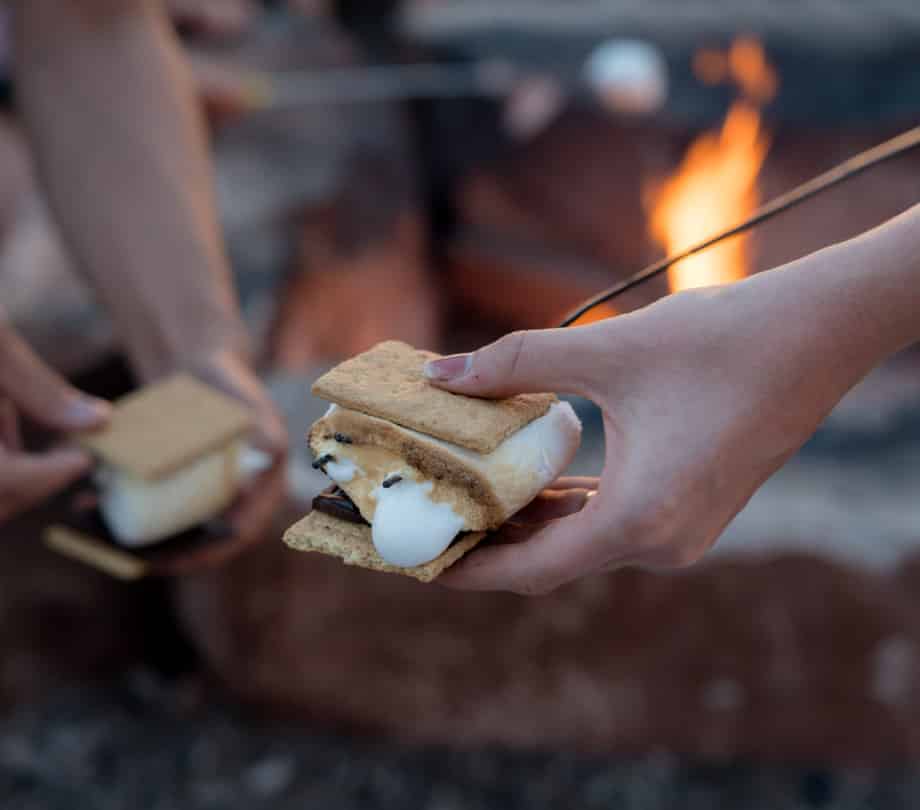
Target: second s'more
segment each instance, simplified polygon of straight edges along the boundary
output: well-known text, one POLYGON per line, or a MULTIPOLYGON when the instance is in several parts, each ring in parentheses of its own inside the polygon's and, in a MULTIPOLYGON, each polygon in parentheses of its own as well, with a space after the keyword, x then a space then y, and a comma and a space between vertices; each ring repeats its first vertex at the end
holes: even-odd
POLYGON ((314 510, 285 533, 285 542, 294 549, 332 554, 348 564, 401 573, 429 582, 532 500, 570 464, 580 443, 581 425, 570 405, 551 394, 525 394, 501 400, 489 400, 454 394, 432 386, 422 375, 423 363, 438 356, 391 340, 337 366, 314 383, 313 393, 332 405, 312 427, 308 439, 317 466, 331 479, 333 487, 314 500, 314 510))
POLYGON ((189 375, 179 374, 143 388, 115 402, 111 419, 106 428, 76 437, 99 460, 94 478, 102 517, 117 544, 133 549, 153 545, 198 525, 220 513, 235 498, 243 478, 241 463, 245 435, 251 427, 251 415, 243 404, 189 375))

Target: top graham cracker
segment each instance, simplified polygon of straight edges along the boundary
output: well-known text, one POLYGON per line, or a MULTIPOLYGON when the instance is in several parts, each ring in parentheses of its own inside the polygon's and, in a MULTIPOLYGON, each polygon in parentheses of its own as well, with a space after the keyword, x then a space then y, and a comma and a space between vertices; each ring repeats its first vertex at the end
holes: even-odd
POLYGON ((251 414, 243 404, 188 375, 180 374, 148 386, 116 401, 109 423, 100 430, 78 435, 77 441, 110 465, 144 480, 156 480, 170 475, 247 432, 251 425, 251 414))
POLYGON ((421 371, 425 362, 439 356, 396 341, 387 341, 338 365, 317 380, 311 389, 314 395, 344 407, 387 420, 393 423, 483 454, 493 452, 502 441, 545 413, 556 399, 553 394, 524 394, 501 400, 489 400, 454 394, 432 386, 421 371))

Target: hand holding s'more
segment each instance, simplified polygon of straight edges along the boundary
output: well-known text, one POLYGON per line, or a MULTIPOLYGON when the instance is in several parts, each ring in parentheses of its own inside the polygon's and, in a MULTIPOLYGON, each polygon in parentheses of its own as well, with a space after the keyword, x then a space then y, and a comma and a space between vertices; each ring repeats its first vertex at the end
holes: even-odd
POLYGON ((345 563, 431 581, 529 503, 570 464, 580 443, 581 425, 570 405, 549 394, 526 394, 491 400, 451 393, 433 386, 424 374, 425 363, 438 357, 397 342, 386 342, 335 367, 312 386, 315 395, 330 402, 329 410, 312 426, 308 440, 317 467, 329 477, 332 487, 314 501, 314 510, 285 533, 285 542, 296 550, 321 552, 341 558, 345 563))

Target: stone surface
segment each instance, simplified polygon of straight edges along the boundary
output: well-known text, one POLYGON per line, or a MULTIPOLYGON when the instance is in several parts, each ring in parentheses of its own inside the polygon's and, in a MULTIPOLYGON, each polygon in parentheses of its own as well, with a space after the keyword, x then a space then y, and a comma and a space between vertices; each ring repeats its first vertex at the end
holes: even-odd
POLYGON ((43 696, 48 690, 71 682, 110 676, 169 647, 175 639, 167 602, 156 585, 127 586, 54 554, 41 543, 40 528, 53 510, 34 515, 3 525, 0 538, 0 708, 43 696))
MULTIPOLYGON (((48 691, 64 684, 107 677, 146 662, 168 671, 182 671, 196 658, 176 632, 176 625, 162 581, 123 584, 49 550, 42 541, 42 528, 70 514, 70 491, 36 509, 0 526, 0 711, 14 704, 42 698, 48 691)), ((97 396, 116 397, 130 389, 131 377, 122 363, 113 362, 75 380, 80 388, 97 396)), ((23 434, 28 447, 41 440, 32 429, 23 434)))
MULTIPOLYGON (((325 725, 420 742, 578 748, 584 750, 644 750, 658 746, 707 756, 760 755, 788 758, 880 761, 892 756, 918 756, 920 587, 920 528, 916 506, 917 400, 915 357, 907 356, 877 372, 833 414, 823 432, 756 496, 706 564, 678 577, 626 573, 582 581, 546 599, 529 600, 507 595, 457 593, 342 567, 331 560, 294 554, 271 542, 223 569, 175 583, 176 610, 186 631, 210 667, 233 694, 280 717, 299 716, 325 725)), ((324 407, 307 394, 306 380, 276 379, 273 390, 301 434, 324 407)), ((574 401, 585 424, 585 439, 573 472, 597 474, 602 458, 600 422, 587 402, 574 401)), ((292 483, 302 504, 325 483, 298 451, 292 460, 292 483)), ((279 532, 302 512, 292 503, 290 515, 279 515, 279 532)))
POLYGON ((0 730, 0 804, 18 810, 159 810, 163 808, 242 810, 298 810, 315 807, 355 810, 414 808, 421 810, 547 810, 564 806, 576 810, 664 810, 675 807, 697 810, 731 806, 748 810, 876 810, 910 810, 920 798, 920 777, 914 769, 887 767, 874 770, 687 760, 663 751, 628 757, 585 757, 566 752, 510 752, 499 749, 424 748, 374 744, 303 730, 268 728, 254 718, 202 701, 202 691, 189 683, 166 684, 141 670, 101 691, 73 690, 8 717, 0 730))
POLYGON ((325 559, 293 555, 276 545, 265 546, 221 571, 176 583, 177 612, 219 677, 238 696, 282 717, 300 716, 329 725, 414 742, 617 751, 656 747, 714 757, 745 754, 786 758, 878 761, 920 753, 920 694, 916 686, 920 637, 916 588, 911 575, 882 577, 850 570, 811 557, 789 555, 764 562, 717 562, 690 575, 667 577, 628 573, 582 581, 549 597, 531 601, 508 595, 462 594, 344 567, 325 559))

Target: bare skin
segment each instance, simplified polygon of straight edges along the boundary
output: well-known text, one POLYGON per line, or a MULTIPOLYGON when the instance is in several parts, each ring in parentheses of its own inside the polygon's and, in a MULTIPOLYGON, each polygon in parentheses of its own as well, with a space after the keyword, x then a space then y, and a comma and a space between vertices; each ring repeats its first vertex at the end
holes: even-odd
POLYGON ((205 134, 194 100, 189 76, 162 6, 152 0, 19 0, 13 4, 16 77, 23 113, 50 206, 67 244, 108 311, 137 373, 146 381, 180 369, 196 372, 250 402, 257 416, 261 445, 275 452, 284 452, 284 431, 280 419, 248 364, 246 341, 217 224, 205 134))
POLYGON ((89 471, 92 461, 88 454, 78 449, 64 448, 41 453, 28 453, 23 450, 19 427, 20 416, 25 415, 48 428, 68 432, 91 429, 104 425, 110 412, 107 403, 88 397, 75 389, 45 365, 7 325, 0 321, 0 523, 40 502, 74 482, 89 471))
POLYGON ((218 38, 231 37, 240 34, 253 22, 258 5, 250 0, 167 0, 167 7, 174 20, 181 24, 190 26, 201 31, 204 35, 218 38))
POLYGON ((425 370, 434 383, 457 393, 491 397, 550 390, 587 396, 603 409, 606 438, 606 464, 600 480, 562 481, 521 516, 501 543, 477 550, 438 580, 455 588, 542 594, 583 576, 631 565, 666 570, 698 561, 756 490, 806 442, 837 402, 879 362, 920 339, 920 207, 916 207, 876 229, 775 270, 726 287, 680 293, 633 313, 581 328, 514 333, 470 355, 458 355, 431 364, 425 370))

